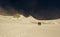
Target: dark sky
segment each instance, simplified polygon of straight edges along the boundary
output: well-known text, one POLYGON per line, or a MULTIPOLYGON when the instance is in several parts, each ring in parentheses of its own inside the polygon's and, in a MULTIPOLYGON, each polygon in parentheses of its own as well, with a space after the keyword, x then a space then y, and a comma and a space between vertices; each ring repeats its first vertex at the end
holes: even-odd
POLYGON ((22 6, 22 9, 25 5, 25 7, 32 6, 30 7, 38 6, 42 7, 40 6, 44 7, 55 6, 57 6, 55 7, 60 6, 60 2, 57 0, 0 0, 0 5, 7 6, 5 5, 16 7, 20 7, 21 8, 22 6))
POLYGON ((49 19, 49 18, 53 17, 54 18, 55 16, 58 16, 59 17, 60 16, 60 12, 58 10, 60 10, 60 1, 57 0, 0 0, 0 7, 4 8, 6 10, 7 9, 8 10, 8 7, 11 7, 14 8, 14 9, 19 11, 20 9, 22 9, 27 12, 24 12, 27 16, 30 15, 36 18, 41 18, 42 17, 42 18, 44 17, 45 18, 49 19), (33 11, 32 13, 31 11, 33 11), (57 10, 57 9, 59 9, 57 10), (39 11, 41 11, 39 12, 39 11), (57 8, 57 9, 56 8, 57 8), (27 15, 28 14, 28 15, 27 15), (53 15, 54 14, 54 15, 53 15))

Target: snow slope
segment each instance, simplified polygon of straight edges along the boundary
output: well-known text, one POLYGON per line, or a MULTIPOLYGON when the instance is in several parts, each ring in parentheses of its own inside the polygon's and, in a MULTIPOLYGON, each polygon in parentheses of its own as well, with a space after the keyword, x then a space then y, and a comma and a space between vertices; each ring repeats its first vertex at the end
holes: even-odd
POLYGON ((0 37, 60 37, 60 19, 54 20, 48 20, 50 21, 46 20, 37 20, 30 16, 31 17, 25 18, 24 16, 20 15, 20 18, 13 18, 13 16, 6 16, 0 15, 0 37), (42 23, 41 24, 40 26, 36 23, 38 23, 38 21, 42 23))

